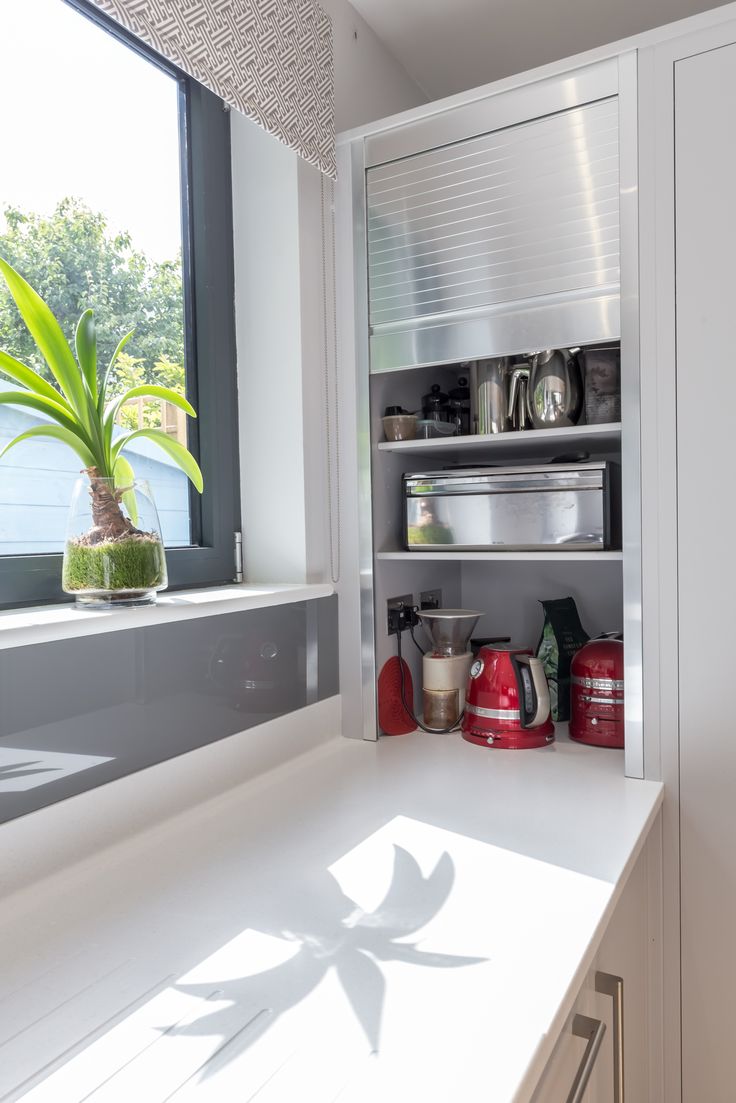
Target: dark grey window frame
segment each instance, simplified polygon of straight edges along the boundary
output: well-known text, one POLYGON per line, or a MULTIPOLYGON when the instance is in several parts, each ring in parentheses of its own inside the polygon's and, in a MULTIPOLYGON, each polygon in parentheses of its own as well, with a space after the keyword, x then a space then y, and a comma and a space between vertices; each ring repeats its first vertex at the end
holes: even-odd
MULTIPOLYGON (((182 226, 187 392, 198 412, 198 419, 190 423, 190 443, 203 471, 205 490, 201 497, 189 486, 192 546, 166 549, 170 589, 230 583, 235 577, 234 535, 240 528, 240 509, 234 290, 232 191, 229 108, 218 97, 147 47, 84 0, 65 0, 71 7, 92 20, 178 81, 180 102, 180 150, 182 169, 182 226)), ((61 589, 61 553, 0 556, 0 608, 71 600, 61 589)))

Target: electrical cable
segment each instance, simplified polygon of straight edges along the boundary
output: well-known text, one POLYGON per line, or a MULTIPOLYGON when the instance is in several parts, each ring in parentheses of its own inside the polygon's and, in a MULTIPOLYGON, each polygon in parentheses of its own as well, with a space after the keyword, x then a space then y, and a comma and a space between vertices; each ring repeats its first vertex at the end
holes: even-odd
POLYGON ((402 704, 405 710, 417 727, 429 734, 449 734, 456 730, 458 730, 464 714, 464 708, 461 712, 457 720, 452 726, 445 728, 432 728, 427 726, 415 716, 413 709, 408 704, 406 698, 406 693, 404 669, 401 646, 401 631, 397 631, 397 651, 399 663, 400 687, 400 691, 402 704))
POLYGON ((421 646, 416 639, 414 633, 414 626, 410 624, 409 629, 410 635, 413 642, 423 657, 426 653, 425 651, 421 646))

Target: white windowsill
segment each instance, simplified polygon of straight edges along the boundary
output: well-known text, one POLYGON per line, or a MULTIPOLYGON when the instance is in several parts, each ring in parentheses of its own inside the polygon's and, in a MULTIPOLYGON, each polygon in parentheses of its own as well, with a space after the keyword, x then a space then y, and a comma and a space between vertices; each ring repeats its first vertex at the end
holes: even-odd
POLYGON ((0 649, 54 641, 85 635, 156 625, 181 620, 291 603, 328 596, 334 592, 334 586, 327 584, 250 584, 244 583, 203 589, 196 589, 160 594, 156 605, 140 608, 105 610, 79 610, 72 604, 50 605, 0 611, 0 649))

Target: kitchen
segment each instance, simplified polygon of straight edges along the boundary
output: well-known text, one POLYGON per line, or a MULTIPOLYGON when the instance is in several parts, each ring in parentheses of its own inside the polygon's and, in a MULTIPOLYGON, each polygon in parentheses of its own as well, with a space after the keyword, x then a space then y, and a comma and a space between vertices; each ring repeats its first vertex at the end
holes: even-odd
POLYGON ((343 1100, 454 1099, 550 1103, 731 1101, 730 1032, 736 878, 727 843, 733 821, 726 688, 730 679, 728 437, 725 430, 732 273, 736 4, 705 11, 659 2, 575 21, 535 7, 539 25, 468 2, 465 22, 439 0, 427 11, 362 0, 332 4, 337 125, 335 182, 327 154, 298 153, 231 110, 235 322, 244 580, 200 590, 177 583, 151 607, 88 611, 9 600, 0 616, 4 700, 0 749, 32 749, 65 777, 10 783, 3 810, 2 1094, 7 1099, 343 1100), (723 399, 704 402, 705 366, 723 399), (446 57, 445 39, 466 51, 463 67, 446 57), (244 680, 240 647, 256 650, 244 680))

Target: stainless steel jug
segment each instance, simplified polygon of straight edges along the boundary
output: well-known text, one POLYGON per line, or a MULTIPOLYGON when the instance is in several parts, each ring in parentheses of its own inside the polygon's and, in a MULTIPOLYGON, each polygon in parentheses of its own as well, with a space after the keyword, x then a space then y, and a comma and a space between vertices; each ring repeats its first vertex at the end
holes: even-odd
POLYGON ((477 433, 482 434, 494 434, 508 431, 510 427, 508 411, 508 397, 511 374, 511 357, 497 357, 478 361, 474 367, 474 374, 477 380, 475 393, 476 399, 477 433))
POLYGON ((534 428, 546 428, 576 425, 580 416, 583 400, 582 376, 576 355, 579 349, 545 350, 537 353, 532 357, 527 398, 528 413, 534 428))

